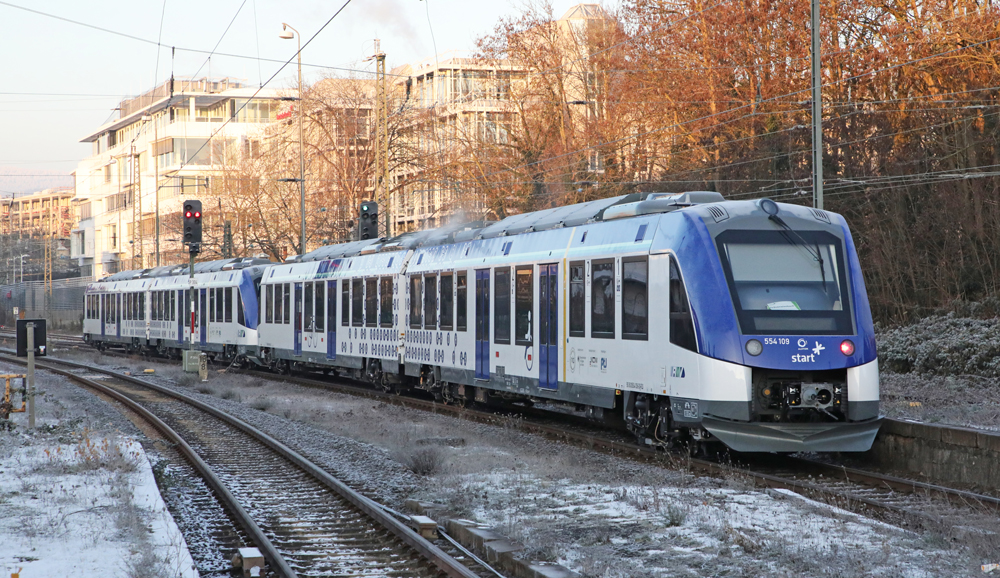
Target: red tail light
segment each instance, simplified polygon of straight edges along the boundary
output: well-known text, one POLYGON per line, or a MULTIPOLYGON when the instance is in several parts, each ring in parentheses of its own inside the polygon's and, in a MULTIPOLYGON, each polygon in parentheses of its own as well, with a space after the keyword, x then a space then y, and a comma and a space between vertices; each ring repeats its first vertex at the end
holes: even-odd
POLYGON ((844 340, 840 345, 840 350, 845 356, 849 356, 853 355, 855 351, 855 347, 852 341, 848 340, 844 340))

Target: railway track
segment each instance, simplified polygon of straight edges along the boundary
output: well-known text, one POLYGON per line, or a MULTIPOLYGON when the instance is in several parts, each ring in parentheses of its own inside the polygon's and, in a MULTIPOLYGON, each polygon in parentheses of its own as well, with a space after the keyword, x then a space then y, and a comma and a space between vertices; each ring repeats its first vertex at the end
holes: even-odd
MULTIPOLYGON (((722 459, 692 458, 680 453, 669 455, 695 472, 718 476, 743 476, 761 487, 786 490, 857 513, 907 527, 970 527, 980 517, 986 526, 1000 510, 1000 500, 996 497, 900 477, 793 456, 742 454, 725 454, 722 459)), ((584 419, 566 415, 554 420, 551 412, 513 406, 506 408, 507 413, 446 405, 432 400, 392 394, 341 381, 331 381, 299 375, 282 375, 280 379, 302 385, 368 397, 392 404, 452 415, 463 419, 493 424, 508 417, 512 410, 518 416, 517 425, 522 430, 591 449, 646 460, 664 459, 664 452, 635 442, 624 433, 602 429, 584 419)), ((266 379, 277 379, 274 374, 257 371, 239 370, 266 379)))
MULTIPOLYGON (((208 484, 240 531, 244 543, 261 549, 273 576, 444 576, 474 578, 477 574, 434 544, 417 534, 383 507, 355 491, 282 443, 233 416, 172 390, 125 375, 72 362, 48 358, 36 363, 37 367, 62 375, 119 401, 156 428, 171 444, 175 444, 208 484)), ((20 364, 23 360, 0 354, 2 360, 20 364)))
MULTIPOLYGON (((82 345, 86 344, 81 335, 64 334, 47 332, 47 340, 51 343, 57 343, 67 345, 82 345)), ((12 341, 15 339, 16 335, 15 331, 6 329, 0 330, 0 340, 8 340, 12 341)))
MULTIPOLYGON (((752 454, 728 454, 721 460, 692 458, 680 453, 668 453, 669 458, 684 465, 694 472, 715 476, 737 476, 750 480, 759 487, 788 490, 808 498, 828 503, 865 516, 877 518, 904 527, 975 528, 980 518, 987 527, 1000 509, 1000 499, 992 496, 900 477, 792 456, 759 456, 752 454)), ((521 430, 587 448, 642 460, 663 460, 664 452, 638 444, 622 432, 603 430, 585 419, 560 415, 557 420, 551 412, 517 406, 488 410, 447 405, 432 400, 383 392, 348 381, 302 375, 281 375, 251 370, 236 370, 246 374, 272 380, 277 379, 301 385, 376 399, 385 403, 451 415, 462 419, 493 424, 503 421, 509 426, 512 413, 518 417, 515 422, 521 430)))

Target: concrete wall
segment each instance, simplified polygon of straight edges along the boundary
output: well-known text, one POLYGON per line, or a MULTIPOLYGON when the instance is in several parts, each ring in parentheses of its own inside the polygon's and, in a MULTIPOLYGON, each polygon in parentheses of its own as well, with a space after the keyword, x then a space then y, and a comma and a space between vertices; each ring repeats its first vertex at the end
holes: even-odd
POLYGON ((857 456, 857 461, 908 471, 941 483, 956 483, 986 490, 1000 490, 1000 433, 988 432, 974 429, 899 421, 886 419, 883 424, 870 452, 857 456))

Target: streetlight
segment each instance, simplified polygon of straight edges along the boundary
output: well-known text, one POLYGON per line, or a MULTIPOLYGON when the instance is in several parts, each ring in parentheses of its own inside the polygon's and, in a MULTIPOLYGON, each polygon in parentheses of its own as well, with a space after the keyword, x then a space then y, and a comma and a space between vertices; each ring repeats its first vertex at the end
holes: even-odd
POLYGON ((296 38, 298 43, 298 50, 297 54, 298 62, 298 100, 299 104, 298 119, 300 170, 299 185, 300 183, 300 210, 301 214, 300 229, 300 254, 305 254, 306 250, 306 225, 304 171, 304 158, 303 143, 302 120, 303 112, 302 101, 302 85, 301 50, 301 37, 298 31, 286 23, 282 23, 283 31, 278 36, 283 39, 289 39, 296 38))

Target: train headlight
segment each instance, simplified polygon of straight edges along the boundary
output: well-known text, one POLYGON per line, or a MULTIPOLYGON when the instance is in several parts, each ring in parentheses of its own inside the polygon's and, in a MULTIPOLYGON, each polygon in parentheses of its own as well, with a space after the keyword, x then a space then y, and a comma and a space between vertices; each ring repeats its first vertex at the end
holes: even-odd
POLYGON ((855 350, 855 346, 851 340, 844 340, 840 345, 840 349, 842 353, 846 356, 850 356, 854 354, 855 350))
POLYGON ((761 342, 755 339, 752 339, 747 342, 745 347, 747 352, 752 356, 757 356, 761 354, 763 349, 761 342))

